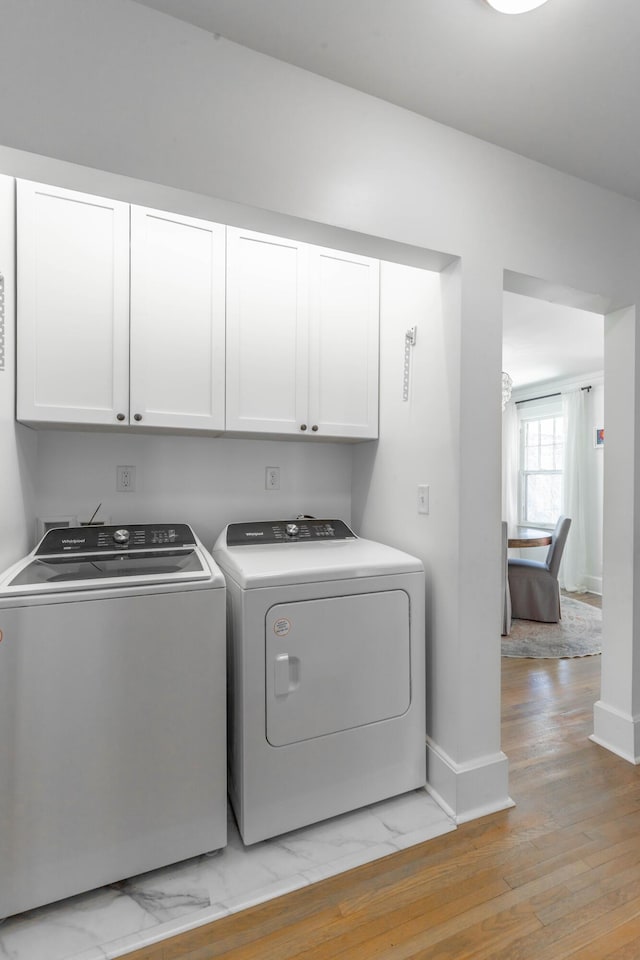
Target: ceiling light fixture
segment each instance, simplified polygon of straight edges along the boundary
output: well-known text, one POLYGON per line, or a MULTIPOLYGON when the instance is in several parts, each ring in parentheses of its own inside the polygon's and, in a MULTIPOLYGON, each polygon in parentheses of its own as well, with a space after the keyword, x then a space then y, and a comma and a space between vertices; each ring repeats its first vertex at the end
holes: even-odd
POLYGON ((487 0, 490 6, 501 13, 510 14, 518 14, 527 12, 541 6, 547 0, 487 0))

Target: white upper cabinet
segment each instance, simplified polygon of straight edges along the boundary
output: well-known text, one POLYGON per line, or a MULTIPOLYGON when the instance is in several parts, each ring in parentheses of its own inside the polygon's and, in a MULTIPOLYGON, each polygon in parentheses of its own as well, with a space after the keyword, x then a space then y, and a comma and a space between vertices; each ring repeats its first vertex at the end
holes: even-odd
POLYGON ((379 262, 365 257, 27 181, 17 181, 18 297, 17 418, 32 425, 104 426, 335 439, 366 439, 378 436, 379 262))
POLYGON ((229 227, 227 231, 227 407, 226 426, 229 431, 264 432, 297 435, 306 416, 308 310, 307 255, 306 244, 229 227))
POLYGON ((18 419, 34 424, 45 423, 157 427, 179 430, 223 431, 224 427, 225 301, 225 226, 28 182, 18 181, 18 419))
POLYGON ((134 424, 171 428, 211 430, 224 430, 225 369, 225 226, 141 207, 131 207, 131 246, 130 417, 134 424))
POLYGON ((323 436, 374 438, 378 435, 379 297, 379 261, 347 253, 315 247, 310 247, 309 418, 311 431, 323 436))
POLYGON ((127 204, 20 180, 17 185, 18 218, 17 233, 18 344, 17 397, 17 419, 33 422, 115 424, 117 415, 128 411, 129 305, 129 208, 127 204))
POLYGON ((325 438, 374 439, 378 431, 379 264, 376 260, 228 227, 227 274, 227 425, 228 431, 263 432, 325 438))

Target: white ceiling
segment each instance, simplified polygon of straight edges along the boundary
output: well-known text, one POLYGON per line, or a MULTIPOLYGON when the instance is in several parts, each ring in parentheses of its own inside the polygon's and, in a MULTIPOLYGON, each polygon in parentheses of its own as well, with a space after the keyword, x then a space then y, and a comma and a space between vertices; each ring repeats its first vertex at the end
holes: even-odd
POLYGON ((514 389, 561 379, 571 379, 603 370, 604 320, 602 315, 505 291, 503 321, 503 368, 512 377, 514 389))
MULTIPOLYGON (((588 181, 640 200, 640 0, 553 0, 522 16, 499 15, 483 0, 138 0, 141 4, 193 24, 245 46, 375 96, 588 181)), ((505 363, 516 383, 602 369, 602 356, 596 364, 595 343, 586 333, 584 323, 576 337, 577 311, 514 295, 505 295, 505 363), (564 323, 546 314, 548 306, 567 313, 564 323)))

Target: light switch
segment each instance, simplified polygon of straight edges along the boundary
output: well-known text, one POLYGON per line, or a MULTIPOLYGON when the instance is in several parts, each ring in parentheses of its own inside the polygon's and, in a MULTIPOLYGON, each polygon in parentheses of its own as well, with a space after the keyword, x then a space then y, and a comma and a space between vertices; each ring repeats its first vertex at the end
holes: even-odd
POLYGON ((417 510, 418 514, 429 515, 429 485, 421 484, 417 488, 417 510))

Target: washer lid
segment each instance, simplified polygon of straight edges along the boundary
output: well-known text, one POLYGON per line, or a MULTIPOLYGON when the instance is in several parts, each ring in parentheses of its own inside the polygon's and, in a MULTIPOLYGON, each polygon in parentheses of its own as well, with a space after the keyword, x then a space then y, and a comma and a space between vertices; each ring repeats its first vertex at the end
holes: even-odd
POLYGON ((0 580, 0 591, 5 595, 32 595, 63 591, 114 589, 154 584, 199 583, 209 586, 224 587, 224 580, 220 571, 187 525, 138 525, 128 527, 62 528, 49 531, 31 554, 7 570, 0 580))
POLYGON ((267 586, 372 577, 423 571, 423 565, 420 560, 394 548, 362 538, 344 539, 325 539, 281 541, 274 543, 251 543, 238 546, 228 545, 227 532, 229 528, 225 528, 214 545, 213 556, 219 567, 243 589, 257 588, 267 586))

